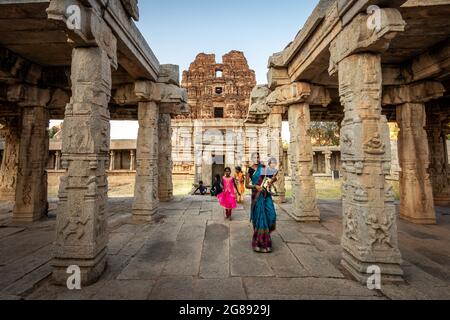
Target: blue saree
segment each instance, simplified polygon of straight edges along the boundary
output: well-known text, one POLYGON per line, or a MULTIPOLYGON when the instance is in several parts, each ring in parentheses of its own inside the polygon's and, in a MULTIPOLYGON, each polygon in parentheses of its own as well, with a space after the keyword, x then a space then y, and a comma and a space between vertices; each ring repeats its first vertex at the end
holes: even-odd
MULTIPOLYGON (((251 215, 250 218, 253 224, 254 232, 252 243, 253 249, 258 252, 272 252, 272 247, 271 233, 276 229, 276 213, 275 208, 271 194, 264 190, 258 191, 253 188, 252 195, 251 215)), ((253 185, 261 186, 266 178, 265 167, 260 164, 256 171, 252 168, 249 169, 249 174, 253 185)))

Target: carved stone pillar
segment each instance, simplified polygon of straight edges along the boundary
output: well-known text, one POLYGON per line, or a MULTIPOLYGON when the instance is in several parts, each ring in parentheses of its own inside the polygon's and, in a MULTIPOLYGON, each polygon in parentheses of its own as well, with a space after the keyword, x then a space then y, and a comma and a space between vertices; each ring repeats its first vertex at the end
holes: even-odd
POLYGON ((425 102, 441 97, 445 91, 444 87, 439 82, 421 82, 410 85, 386 87, 383 93, 383 105, 397 105, 397 120, 400 130, 398 138, 398 154, 399 164, 401 168, 400 177, 400 217, 413 223, 424 224, 436 224, 436 217, 433 200, 433 193, 429 173, 430 155, 427 136, 425 129, 426 121, 425 102))
POLYGON ((278 196, 273 199, 278 203, 282 203, 286 202, 285 195, 286 190, 285 187, 285 169, 283 153, 284 153, 283 147, 282 134, 282 112, 276 112, 273 109, 273 113, 269 115, 268 120, 269 131, 268 148, 269 155, 277 160, 278 171, 277 180, 275 186, 278 192, 278 196))
POLYGON ((428 169, 430 161, 428 144, 426 131, 424 130, 426 119, 424 104, 412 103, 406 103, 397 107, 397 120, 400 130, 398 138, 398 148, 399 164, 401 168, 400 177, 400 214, 401 218, 415 223, 424 224, 436 224, 436 217, 433 200, 433 194, 428 169))
POLYGON ((42 106, 36 107, 23 107, 20 141, 17 183, 15 197, 15 203, 13 211, 13 221, 16 223, 29 223, 40 219, 46 214, 48 209, 47 198, 47 176, 46 167, 48 158, 49 142, 47 130, 49 119, 48 110, 42 106))
POLYGON ((390 174, 390 135, 386 117, 381 115, 381 92, 382 88, 381 63, 381 57, 377 54, 356 54, 344 59, 339 65, 339 83, 341 100, 346 110, 341 132, 342 169, 344 179, 343 190, 343 200, 344 230, 342 239, 343 253, 342 265, 361 281, 365 282, 368 276, 367 272, 368 266, 375 265, 380 266, 384 281, 390 280, 395 281, 401 280, 403 273, 400 267, 401 261, 401 256, 398 248, 396 215, 392 188, 386 180, 386 176, 390 174))
POLYGON ((159 107, 155 102, 139 102, 138 119, 139 117, 139 127, 137 145, 137 156, 136 179, 133 209, 133 219, 140 221, 151 221, 152 217, 157 211, 159 202, 158 197, 158 152, 159 148, 158 135, 159 107))
POLYGON ((130 150, 130 171, 134 171, 135 169, 135 152, 134 150, 130 150))
POLYGON ((391 160, 390 133, 386 117, 381 115, 382 81, 381 53, 389 47, 389 43, 398 33, 405 30, 405 23, 398 10, 389 8, 377 11, 381 18, 379 28, 373 28, 367 21, 371 18, 365 13, 358 14, 336 37, 330 45, 330 75, 339 74, 339 92, 344 110, 344 118, 341 129, 341 145, 343 185, 343 234, 342 238, 343 256, 342 265, 357 279, 365 284, 370 276, 368 267, 375 266, 380 267, 382 283, 402 280, 403 272, 400 266, 402 261, 397 239, 397 223, 393 190, 386 178, 390 173, 391 160))
POLYGON ((330 151, 326 151, 324 152, 325 158, 325 171, 328 176, 331 176, 332 172, 331 168, 331 164, 332 152, 330 151))
POLYGON ((56 239, 53 277, 57 283, 65 285, 68 275, 67 268, 72 265, 78 265, 81 269, 81 283, 85 286, 95 282, 103 272, 106 264, 108 236, 105 207, 107 200, 108 185, 106 171, 109 158, 110 136, 110 116, 108 108, 111 92, 111 63, 106 51, 96 47, 73 48, 71 77, 72 89, 72 96, 71 101, 66 107, 63 135, 62 149, 63 157, 62 168, 66 170, 65 176, 61 178, 59 193, 59 205, 57 219, 57 235, 56 239))
POLYGON ((0 130, 0 135, 4 141, 4 148, 3 157, 0 169, 0 201, 14 201, 15 197, 16 189, 18 167, 19 155, 20 131, 20 123, 19 118, 15 117, 16 118, 0 119, 0 121, 3 126, 0 130))
POLYGON ((450 207, 450 181, 449 176, 450 172, 450 168, 447 155, 447 139, 445 127, 448 126, 448 122, 444 121, 447 119, 441 111, 439 105, 434 104, 427 107, 427 123, 426 130, 428 134, 428 139, 430 155, 430 167, 429 171, 431 180, 435 205, 439 206, 450 207))
POLYGON ((57 150, 55 154, 55 171, 57 171, 61 169, 61 151, 57 150))
POLYGON ((115 169, 115 151, 111 150, 110 153, 109 167, 109 171, 114 171, 115 169))
POLYGON ((173 168, 172 153, 172 137, 171 116, 170 114, 162 113, 159 120, 158 125, 159 125, 158 130, 159 139, 158 168, 159 176, 158 174, 159 200, 162 202, 168 202, 173 200, 173 191, 172 172, 173 168))
POLYGON ((310 134, 309 135, 310 123, 310 111, 309 104, 327 106, 331 101, 329 93, 324 87, 315 86, 307 83, 296 82, 291 84, 278 87, 267 98, 267 105, 275 107, 288 107, 288 114, 291 136, 290 148, 289 153, 291 161, 293 200, 293 211, 288 213, 297 221, 302 222, 316 222, 320 221, 320 215, 317 205, 315 182, 313 175, 313 152, 310 134))
POLYGON ((316 191, 315 182, 313 174, 313 152, 311 138, 309 134, 310 122, 310 113, 309 104, 305 103, 294 104, 289 107, 289 119, 291 138, 290 146, 292 149, 291 153, 293 205, 293 210, 292 215, 296 221, 305 222, 320 222, 320 213, 317 207, 316 191))

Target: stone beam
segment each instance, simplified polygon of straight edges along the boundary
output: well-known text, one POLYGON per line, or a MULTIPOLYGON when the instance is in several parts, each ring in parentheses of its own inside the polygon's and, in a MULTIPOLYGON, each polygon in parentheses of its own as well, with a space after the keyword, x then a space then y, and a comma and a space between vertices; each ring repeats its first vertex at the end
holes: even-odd
POLYGON ((288 107, 291 105, 299 103, 307 103, 311 105, 319 105, 325 107, 329 105, 332 100, 329 91, 325 87, 313 85, 303 82, 293 82, 295 83, 278 87, 268 96, 267 101, 268 106, 281 106, 288 107))
POLYGON ((23 85, 19 84, 9 86, 7 92, 7 100, 16 103, 19 107, 35 106, 46 107, 50 101, 51 97, 51 93, 49 89, 43 89, 33 86, 23 85))
POLYGON ((10 76, 12 81, 17 81, 21 83, 28 83, 33 85, 37 85, 40 80, 42 76, 42 67, 27 60, 14 53, 6 48, 0 46, 0 70, 9 76, 10 76))
POLYGON ((119 87, 115 92, 112 100, 119 105, 136 105, 140 102, 156 102, 160 107, 162 113, 166 113, 174 115, 189 113, 189 108, 187 104, 187 91, 173 84, 150 82, 152 81, 138 81, 133 84, 127 84, 119 87))
POLYGON ((269 115, 272 111, 272 109, 267 103, 267 98, 271 92, 269 88, 265 85, 259 85, 252 89, 249 104, 249 108, 247 118, 245 122, 252 123, 263 124, 266 120, 269 115))
POLYGON ((380 20, 380 28, 372 27, 368 22, 371 16, 363 13, 356 16, 337 36, 332 42, 330 46, 330 51, 331 55, 330 59, 329 74, 334 75, 338 70, 338 64, 346 58, 354 54, 364 52, 376 52, 381 53, 385 51, 389 48, 390 42, 396 35, 396 34, 405 30, 406 23, 397 9, 387 8, 379 10, 380 20))
POLYGON ((98 46, 106 53, 112 65, 116 70, 118 66, 117 57, 117 40, 112 30, 105 21, 102 15, 102 6, 95 1, 89 1, 87 6, 84 5, 87 1, 72 0, 70 3, 80 10, 78 19, 73 19, 74 12, 68 9, 67 1, 59 0, 51 0, 47 11, 48 19, 61 22, 66 29, 70 40, 74 46, 98 46))
POLYGON ((409 85, 395 86, 388 86, 383 88, 383 92, 382 105, 400 105, 406 103, 421 103, 423 104, 431 100, 439 98, 443 96, 445 91, 444 86, 440 82, 432 81, 423 81, 425 82, 420 82, 409 85))
POLYGON ((383 85, 404 85, 409 84, 427 79, 433 79, 440 80, 441 77, 446 77, 450 72, 450 40, 448 40, 435 46, 401 66, 383 66, 383 85))
POLYGON ((139 15, 138 0, 121 0, 122 3, 127 13, 136 21, 140 20, 139 19, 139 15))

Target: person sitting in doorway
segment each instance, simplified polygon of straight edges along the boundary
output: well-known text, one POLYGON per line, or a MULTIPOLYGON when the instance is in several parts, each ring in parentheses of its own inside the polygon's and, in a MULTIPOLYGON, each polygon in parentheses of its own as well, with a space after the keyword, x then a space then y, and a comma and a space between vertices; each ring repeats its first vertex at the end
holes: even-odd
POLYGON ((193 193, 194 196, 199 190, 200 194, 201 195, 206 195, 207 193, 207 187, 204 186, 204 182, 202 181, 200 181, 198 186, 193 193))
POLYGON ((211 189, 211 195, 214 196, 218 197, 217 196, 222 193, 223 189, 222 179, 220 175, 216 175, 215 178, 214 183, 211 189))

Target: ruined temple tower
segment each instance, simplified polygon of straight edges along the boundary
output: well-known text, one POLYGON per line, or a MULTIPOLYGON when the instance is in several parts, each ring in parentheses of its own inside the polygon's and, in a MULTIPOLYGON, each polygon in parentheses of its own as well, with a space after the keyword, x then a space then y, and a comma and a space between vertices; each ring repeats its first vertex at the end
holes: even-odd
POLYGON ((250 95, 252 90, 256 85, 255 72, 249 68, 247 61, 243 53, 238 51, 232 51, 222 56, 222 62, 218 63, 214 54, 199 54, 188 70, 183 73, 182 86, 188 90, 188 103, 192 114, 179 116, 172 122, 173 130, 173 157, 175 174, 194 175, 197 182, 201 180, 206 184, 210 184, 215 174, 223 174, 224 167, 247 166, 253 152, 260 152, 263 157, 267 156, 268 130, 266 125, 244 124, 248 111, 250 95))

